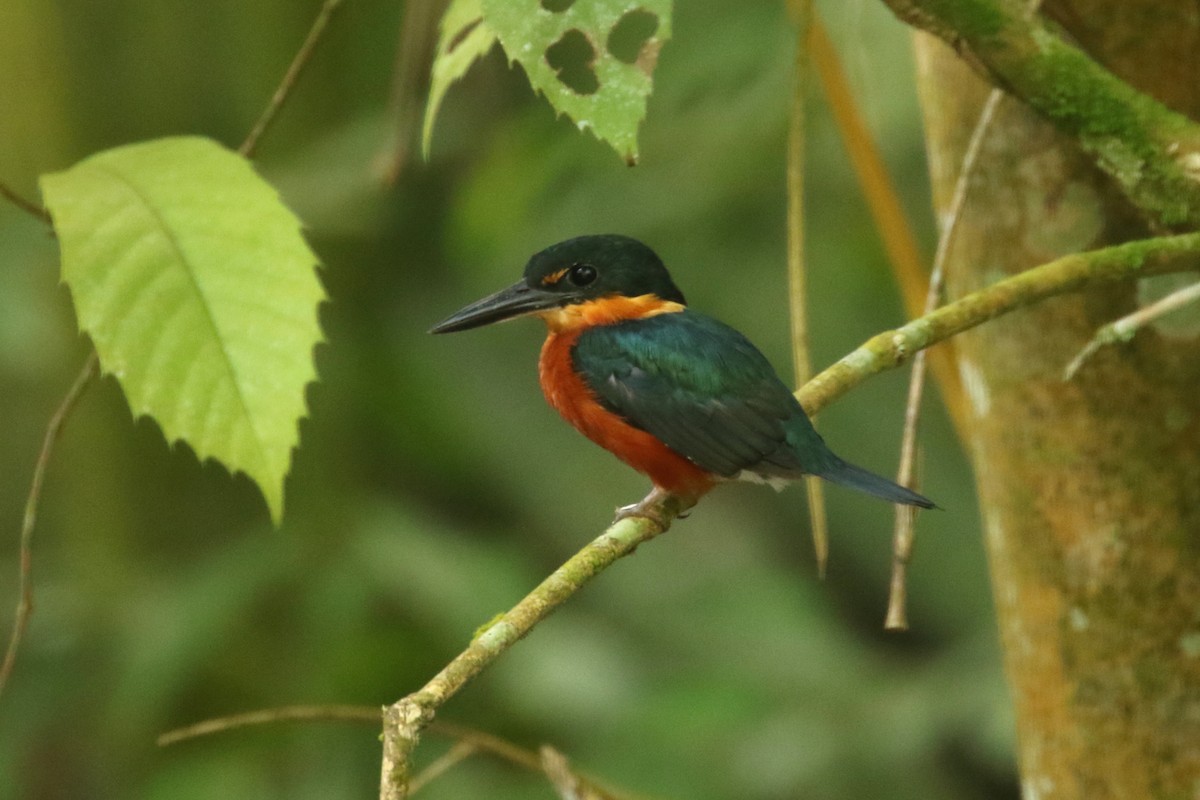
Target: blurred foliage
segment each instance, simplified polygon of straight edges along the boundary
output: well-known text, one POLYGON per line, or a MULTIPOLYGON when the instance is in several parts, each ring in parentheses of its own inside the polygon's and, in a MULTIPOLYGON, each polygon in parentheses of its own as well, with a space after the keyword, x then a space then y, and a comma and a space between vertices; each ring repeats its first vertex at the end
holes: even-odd
MULTIPOLYGON (((635 170, 559 118, 494 51, 445 100, 431 164, 410 162, 394 190, 377 180, 401 5, 358 0, 346 3, 284 112, 259 149, 259 167, 306 223, 331 300, 321 311, 326 336, 288 492, 283 532, 274 533, 253 485, 166 443, 152 423, 135 422, 111 378, 93 385, 68 425, 50 470, 34 547, 37 606, 13 680, 0 701, 0 798, 327 798, 373 796, 378 780, 378 730, 345 724, 275 726, 156 749, 158 732, 203 718, 287 703, 387 703, 418 687, 465 644, 474 629, 511 604, 646 489, 644 480, 573 432, 544 406, 533 369, 541 333, 532 321, 434 339, 424 330, 451 310, 513 280, 531 251, 576 233, 619 231, 655 245, 694 305, 741 328, 783 369, 789 363, 784 264, 784 149, 792 39, 783 5, 679 0, 659 63, 635 170)), ((971 477, 943 414, 933 411, 924 431, 923 486, 947 511, 922 515, 910 590, 912 633, 883 634, 892 508, 833 488, 829 493, 832 546, 829 580, 816 581, 800 492, 739 485, 718 490, 668 534, 617 565, 448 705, 441 716, 532 746, 547 741, 603 780, 661 798, 999 798, 1016 796, 1010 728, 971 477)), ((319 4, 272 0, 77 3, 7 0, 0 7, 0 178, 31 198, 38 178, 106 147, 171 134, 205 134, 235 147, 255 120, 304 35, 319 4)), ((0 613, 15 605, 20 512, 44 425, 87 354, 59 279, 56 246, 40 222, 0 205, 0 533, 0 613)), ((819 368, 901 317, 884 258, 825 110, 817 104, 811 113, 809 187, 813 354, 819 368)), ((875 4, 859 1, 823 8, 930 251, 932 230, 906 31, 875 4)), ((895 465, 905 382, 900 373, 878 377, 822 415, 822 431, 843 456, 886 473, 895 465)), ((540 778, 482 756, 452 770, 418 797, 551 798, 540 778)), ((417 755, 428 762, 447 746, 430 734, 417 755)))
POLYGON ((672 0, 640 0, 634 9, 624 0, 590 0, 578 3, 571 0, 482 0, 484 24, 494 30, 509 60, 521 65, 531 83, 558 111, 569 116, 580 130, 591 130, 599 138, 611 144, 631 165, 638 160, 637 134, 653 84, 652 76, 661 47, 670 37, 672 0))
POLYGON ((482 0, 455 0, 447 6, 439 24, 439 34, 436 54, 430 69, 428 95, 421 135, 423 155, 427 160, 430 154, 433 132, 439 108, 451 86, 463 77, 472 66, 495 46, 497 39, 496 35, 483 20, 482 0))

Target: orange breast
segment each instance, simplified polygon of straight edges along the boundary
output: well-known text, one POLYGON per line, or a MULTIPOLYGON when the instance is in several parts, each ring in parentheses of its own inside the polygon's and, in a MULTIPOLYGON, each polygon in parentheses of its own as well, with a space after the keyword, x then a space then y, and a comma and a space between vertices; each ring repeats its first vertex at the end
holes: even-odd
POLYGON ((600 405, 592 391, 574 370, 570 350, 585 326, 572 327, 555 331, 553 325, 541 352, 539 367, 540 382, 547 401, 570 423, 587 437, 651 479, 656 487, 678 495, 697 498, 713 487, 715 480, 713 476, 672 451, 650 434, 632 426, 600 405))

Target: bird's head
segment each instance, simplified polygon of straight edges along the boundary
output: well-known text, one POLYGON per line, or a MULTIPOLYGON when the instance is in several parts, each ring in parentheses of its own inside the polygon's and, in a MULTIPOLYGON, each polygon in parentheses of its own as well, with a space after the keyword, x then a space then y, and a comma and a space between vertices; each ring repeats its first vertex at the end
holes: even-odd
POLYGON ((548 315, 558 310, 584 306, 614 298, 646 298, 652 302, 682 306, 686 302, 660 259, 649 247, 630 237, 610 234, 582 236, 557 243, 534 255, 526 266, 523 278, 515 284, 467 306, 433 327, 432 334, 459 331, 532 314, 548 315))

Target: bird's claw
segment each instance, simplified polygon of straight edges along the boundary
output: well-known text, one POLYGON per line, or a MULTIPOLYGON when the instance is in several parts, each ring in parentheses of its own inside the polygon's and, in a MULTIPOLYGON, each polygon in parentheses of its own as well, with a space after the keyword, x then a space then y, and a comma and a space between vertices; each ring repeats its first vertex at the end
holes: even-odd
POLYGON ((666 522, 665 517, 660 508, 648 508, 646 503, 643 501, 638 503, 624 506, 617 508, 616 513, 613 520, 614 524, 625 519, 637 517, 643 518, 665 527, 664 522, 666 522))
POLYGON ((674 519, 687 517, 686 513, 673 514, 664 507, 663 501, 669 494, 655 487, 641 502, 617 508, 614 523, 633 517, 639 517, 649 520, 664 529, 668 528, 674 519))

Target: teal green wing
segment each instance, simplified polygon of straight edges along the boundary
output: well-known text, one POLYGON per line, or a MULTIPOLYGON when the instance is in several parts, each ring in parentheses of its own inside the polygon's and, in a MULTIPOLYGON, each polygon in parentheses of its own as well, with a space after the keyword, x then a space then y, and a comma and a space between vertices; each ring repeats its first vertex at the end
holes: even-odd
POLYGON ((819 472, 832 456, 795 399, 763 355, 739 332, 712 318, 687 310, 588 329, 581 334, 572 352, 574 366, 604 406, 633 425, 653 435, 677 453, 706 470, 730 479, 744 470, 765 476, 795 477, 802 473, 819 472))
POLYGON ((747 473, 764 478, 795 478, 809 473, 895 503, 934 507, 931 500, 883 477, 842 460, 828 449, 797 401, 762 354, 738 332, 709 317, 687 310, 585 330, 572 350, 573 364, 604 407, 653 435, 677 453, 709 472, 731 479, 747 473))

